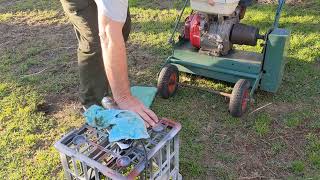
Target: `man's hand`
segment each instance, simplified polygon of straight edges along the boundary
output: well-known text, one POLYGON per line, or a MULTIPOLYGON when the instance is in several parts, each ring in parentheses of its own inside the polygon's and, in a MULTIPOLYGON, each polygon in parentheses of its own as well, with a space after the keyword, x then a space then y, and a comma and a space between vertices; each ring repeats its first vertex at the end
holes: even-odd
POLYGON ((144 106, 139 100, 132 96, 128 96, 130 97, 125 97, 121 99, 116 101, 117 104, 120 109, 132 111, 138 114, 145 122, 145 124, 147 127, 154 126, 159 122, 159 120, 155 113, 151 110, 144 106))
POLYGON ((208 0, 208 4, 212 6, 216 5, 215 4, 214 0, 208 0))

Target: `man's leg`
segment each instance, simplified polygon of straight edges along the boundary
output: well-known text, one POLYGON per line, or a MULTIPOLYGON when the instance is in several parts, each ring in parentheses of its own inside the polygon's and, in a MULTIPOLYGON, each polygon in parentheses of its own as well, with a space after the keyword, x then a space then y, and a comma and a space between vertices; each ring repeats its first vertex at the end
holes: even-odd
MULTIPOLYGON (((74 26, 77 38, 79 43, 78 52, 78 61, 80 76, 80 100, 83 105, 99 104, 102 98, 108 91, 108 84, 104 68, 100 44, 100 39, 98 33, 98 18, 96 3, 92 0, 61 0, 62 5, 65 12, 74 26)), ((131 21, 130 16, 128 16, 126 24, 123 30, 123 34, 126 40, 130 32, 131 21)))

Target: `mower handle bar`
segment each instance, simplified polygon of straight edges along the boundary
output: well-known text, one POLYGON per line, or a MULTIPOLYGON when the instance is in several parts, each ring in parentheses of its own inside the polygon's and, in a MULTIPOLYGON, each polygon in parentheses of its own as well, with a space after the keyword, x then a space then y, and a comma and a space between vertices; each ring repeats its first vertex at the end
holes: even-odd
POLYGON ((177 17, 175 26, 171 36, 168 41, 168 43, 173 44, 174 44, 173 38, 174 38, 175 33, 177 30, 179 24, 181 20, 181 18, 185 9, 187 5, 189 0, 185 0, 185 2, 182 9, 181 10, 181 11, 178 17, 177 17))
POLYGON ((278 0, 278 7, 276 13, 274 22, 273 26, 274 30, 276 28, 278 28, 279 24, 279 22, 282 10, 285 3, 285 0, 278 0))

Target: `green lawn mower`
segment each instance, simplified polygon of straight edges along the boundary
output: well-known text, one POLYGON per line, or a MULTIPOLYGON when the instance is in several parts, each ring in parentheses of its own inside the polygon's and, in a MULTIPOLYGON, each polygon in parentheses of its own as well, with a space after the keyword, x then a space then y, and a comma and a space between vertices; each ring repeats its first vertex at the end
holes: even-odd
POLYGON ((230 98, 229 107, 230 114, 235 117, 241 117, 247 110, 250 102, 253 102, 253 96, 256 89, 259 88, 264 91, 276 93, 281 83, 284 69, 286 52, 288 48, 290 36, 290 31, 278 27, 280 15, 286 0, 279 0, 274 22, 272 26, 265 35, 259 34, 259 29, 256 27, 240 23, 244 16, 246 9, 252 2, 252 0, 214 0, 213 4, 209 5, 207 0, 190 0, 192 10, 191 14, 186 18, 182 28, 179 25, 185 9, 189 1, 186 0, 180 14, 177 19, 173 32, 169 41, 172 45, 173 49, 172 55, 167 58, 166 62, 159 75, 158 82, 158 92, 161 97, 166 98, 172 97, 178 88, 179 80, 179 72, 183 72, 236 84, 230 94, 213 90, 210 91, 230 98), (238 50, 233 48, 233 44, 256 46, 258 39, 264 40, 262 53, 260 53, 238 50), (182 29, 177 42, 173 40, 178 29, 182 29))

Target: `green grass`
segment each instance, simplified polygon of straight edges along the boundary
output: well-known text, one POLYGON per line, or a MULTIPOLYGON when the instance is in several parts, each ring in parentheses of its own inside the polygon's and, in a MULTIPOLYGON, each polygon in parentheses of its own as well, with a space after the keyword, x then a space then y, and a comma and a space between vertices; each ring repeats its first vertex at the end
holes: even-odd
POLYGON ((303 122, 304 118, 304 116, 305 116, 303 112, 293 112, 295 113, 291 113, 287 115, 288 116, 284 118, 286 126, 290 127, 291 128, 297 127, 303 122))
MULTIPOLYGON (((180 171, 185 179, 236 179, 240 177, 251 177, 254 172, 261 176, 271 177, 278 179, 320 178, 320 141, 319 137, 320 121, 320 36, 320 13, 320 1, 312 0, 305 4, 285 7, 280 24, 291 31, 290 47, 282 86, 276 95, 258 91, 256 95, 256 103, 254 109, 271 102, 271 105, 257 112, 238 119, 230 117, 227 110, 227 101, 222 97, 198 90, 187 88, 180 89, 174 97, 167 100, 156 98, 152 108, 159 116, 174 119, 182 124, 180 151, 180 171)), ((84 121, 77 109, 79 105, 77 98, 78 79, 76 57, 76 40, 58 1, 44 0, 39 1, 31 0, 13 1, 11 2, 0 0, 0 28, 9 38, 3 38, 7 46, 0 46, 0 176, 4 179, 62 179, 63 174, 58 153, 53 147, 54 142, 71 129, 80 126, 84 121)), ((156 85, 157 75, 166 58, 171 52, 171 47, 166 43, 172 31, 181 1, 172 1, 130 0, 133 27, 128 47, 129 54, 130 76, 133 84, 156 85)), ((255 5, 250 7, 243 22, 260 27, 263 34, 271 26, 275 9, 275 5, 255 5)), ((231 92, 233 85, 223 82, 182 74, 181 80, 189 84, 231 92)), ((261 47, 238 47, 237 48, 261 52, 261 47)))
POLYGON ((278 142, 273 143, 271 147, 271 151, 272 155, 276 155, 280 153, 285 151, 287 147, 286 144, 280 141, 276 141, 278 142))
POLYGON ((6 129, 1 132, 1 141, 0 145, 1 153, 1 157, 6 157, 5 159, 0 161, 0 164, 3 169, 0 173, 0 177, 9 177, 13 179, 21 179, 25 176, 31 177, 31 176, 43 178, 57 168, 59 161, 54 149, 48 145, 44 146, 48 141, 52 141, 54 137, 50 135, 55 126, 55 122, 51 119, 46 118, 43 113, 37 112, 37 105, 43 103, 43 98, 39 94, 35 92, 28 86, 18 87, 14 84, 2 84, 1 90, 2 92, 0 103, 1 115, 0 114, 1 128, 6 129))
POLYGON ((307 153, 308 159, 316 169, 320 170, 320 137, 318 135, 310 133, 310 134, 307 135, 308 145, 307 149, 307 153))
POLYGON ((270 129, 270 125, 272 121, 269 115, 265 114, 260 114, 262 115, 259 115, 256 119, 254 126, 254 128, 257 134, 261 136, 266 135, 268 132, 269 134, 270 129))
POLYGON ((237 161, 237 157, 233 154, 229 154, 224 152, 217 152, 215 155, 217 159, 218 160, 229 163, 235 163, 237 161))
POLYGON ((305 168, 304 162, 297 160, 295 162, 294 160, 291 164, 291 167, 290 168, 295 174, 299 174, 303 172, 305 168))

